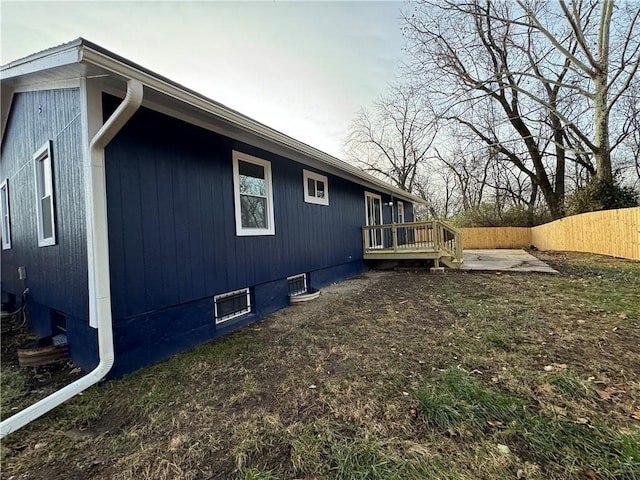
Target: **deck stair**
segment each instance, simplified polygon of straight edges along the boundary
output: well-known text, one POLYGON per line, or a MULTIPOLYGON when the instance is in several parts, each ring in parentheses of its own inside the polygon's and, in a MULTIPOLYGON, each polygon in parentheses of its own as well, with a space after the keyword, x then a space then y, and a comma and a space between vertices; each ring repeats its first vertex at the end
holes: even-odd
POLYGON ((441 263, 450 268, 459 269, 463 262, 463 249, 461 232, 454 227, 440 220, 431 221, 375 225, 363 227, 363 248, 365 260, 397 260, 418 259, 433 260, 435 266, 439 267, 441 263))

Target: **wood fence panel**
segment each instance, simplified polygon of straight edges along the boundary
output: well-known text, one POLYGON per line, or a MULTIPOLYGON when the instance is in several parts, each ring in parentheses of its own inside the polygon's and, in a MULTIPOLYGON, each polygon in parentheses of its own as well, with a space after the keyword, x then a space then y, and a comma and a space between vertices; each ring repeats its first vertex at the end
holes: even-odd
POLYGON ((502 248, 507 249, 527 247, 531 245, 531 229, 528 227, 477 227, 473 228, 461 228, 464 249, 498 249, 502 248))
POLYGON ((625 258, 640 260, 640 207, 594 212, 568 217, 535 227, 531 228, 531 244, 542 250, 578 251, 596 253, 625 258))

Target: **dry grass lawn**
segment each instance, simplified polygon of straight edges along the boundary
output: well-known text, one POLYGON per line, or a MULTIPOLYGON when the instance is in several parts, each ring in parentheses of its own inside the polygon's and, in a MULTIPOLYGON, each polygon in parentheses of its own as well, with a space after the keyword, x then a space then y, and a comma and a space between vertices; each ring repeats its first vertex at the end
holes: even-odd
MULTIPOLYGON (((9 479, 424 479, 640 479, 640 263, 589 255, 535 253, 560 271, 562 275, 447 272, 437 276, 420 271, 373 272, 327 289, 316 303, 285 309, 252 326, 117 381, 101 384, 2 441, 2 478, 9 479)), ((2 416, 54 386, 38 388, 31 372, 14 368, 3 353, 2 416)))

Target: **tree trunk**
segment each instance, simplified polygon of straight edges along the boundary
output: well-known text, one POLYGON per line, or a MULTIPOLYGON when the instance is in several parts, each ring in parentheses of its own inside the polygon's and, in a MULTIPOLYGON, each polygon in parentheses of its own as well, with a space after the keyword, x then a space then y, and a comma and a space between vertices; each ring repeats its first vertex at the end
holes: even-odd
POLYGON ((607 103, 607 76, 605 71, 598 74, 594 79, 594 108, 595 134, 594 143, 596 147, 594 154, 596 166, 596 177, 600 180, 608 184, 613 184, 612 165, 611 160, 609 136, 609 111, 607 103))
POLYGON ((593 78, 594 86, 594 92, 593 96, 594 106, 595 135, 594 142, 595 146, 594 155, 596 163, 596 172, 597 178, 607 184, 613 184, 609 131, 609 119, 610 107, 608 103, 608 80, 610 37, 610 27, 613 9, 613 0, 607 0, 603 3, 598 40, 598 60, 594 66, 593 78))

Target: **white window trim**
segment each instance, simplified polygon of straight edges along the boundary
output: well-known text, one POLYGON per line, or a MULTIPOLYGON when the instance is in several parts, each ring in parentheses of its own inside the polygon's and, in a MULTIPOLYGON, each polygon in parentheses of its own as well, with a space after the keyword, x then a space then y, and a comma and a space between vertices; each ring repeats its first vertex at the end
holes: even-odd
POLYGON ((398 223, 405 223, 404 208, 404 204, 401 200, 397 202, 398 218, 398 223))
POLYGON ((326 176, 313 172, 303 169, 304 202, 309 203, 328 206, 329 204, 329 195, 328 180, 326 176), (325 189, 325 194, 324 198, 321 198, 314 196, 309 195, 308 186, 308 179, 312 179, 316 181, 320 181, 324 183, 325 189))
POLYGON ((51 153, 51 142, 49 139, 33 156, 34 175, 35 185, 37 220, 38 240, 38 247, 52 246, 56 244, 56 230, 55 207, 55 195, 53 171, 53 159, 51 153), (40 170, 38 164, 41 160, 48 156, 51 169, 50 175, 51 181, 51 196, 50 211, 52 226, 52 233, 51 237, 44 237, 43 228, 43 214, 41 206, 41 201, 42 193, 40 190, 40 170))
MULTIPOLYGON (((2 238, 2 249, 4 250, 11 249, 11 224, 10 209, 9 192, 8 179, 5 179, 0 185, 0 191, 4 191, 6 196, 6 205, 4 201, 0 205, 0 211, 2 226, 2 230, 1 234, 2 238), (5 225, 4 220, 6 215, 7 219, 7 231, 4 230, 5 225)), ((0 202, 2 198, 0 194, 0 202)))
POLYGON ((304 291, 293 294, 294 296, 303 294, 308 291, 307 276, 306 272, 301 274, 299 274, 287 277, 287 282, 291 280, 295 280, 301 277, 304 279, 304 291))
POLYGON ((228 292, 214 296, 214 312, 215 324, 217 325, 250 313, 252 309, 250 292, 250 288, 243 288, 232 292, 228 292), (245 293, 247 300, 247 308, 241 311, 223 318, 218 318, 218 307, 217 302, 221 299, 239 294, 240 293, 245 293))
POLYGON ((234 200, 235 206, 236 236, 246 236, 275 235, 275 228, 272 181, 271 162, 240 152, 234 150, 232 153, 233 167, 234 200), (267 210, 266 214, 267 218, 267 228, 246 228, 242 226, 239 177, 239 169, 238 160, 262 166, 265 170, 265 182, 266 190, 267 210))

